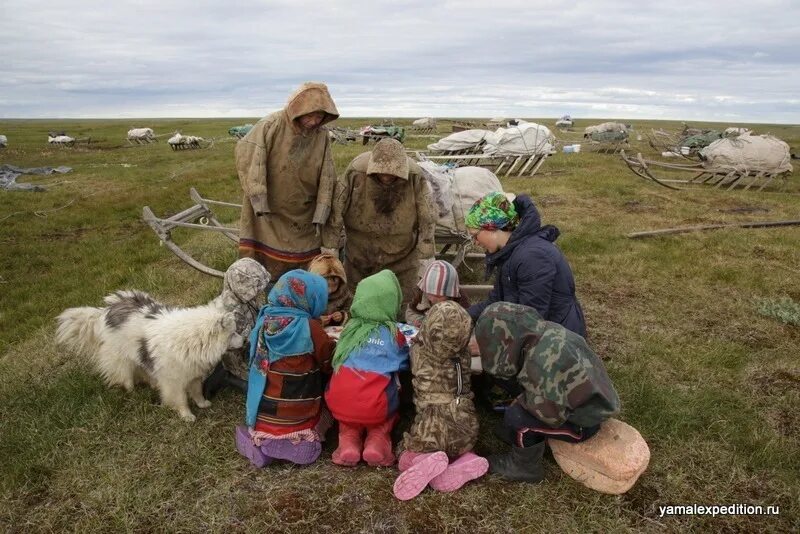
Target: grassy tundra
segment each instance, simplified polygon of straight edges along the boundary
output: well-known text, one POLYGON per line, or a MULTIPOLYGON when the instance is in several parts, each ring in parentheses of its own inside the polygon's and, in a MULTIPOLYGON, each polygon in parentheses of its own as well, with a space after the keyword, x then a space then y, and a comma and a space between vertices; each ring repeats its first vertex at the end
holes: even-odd
MULTIPOLYGON (((617 156, 589 153, 559 154, 546 161, 534 179, 503 178, 507 190, 532 194, 546 222, 558 225, 563 233, 558 242, 572 264, 588 323, 590 344, 603 356, 623 402, 622 418, 639 429, 652 448, 651 466, 632 490, 620 497, 594 493, 562 474, 550 457, 544 484, 515 484, 490 476, 454 494, 426 493, 403 504, 391 495, 395 469, 338 468, 329 461, 335 443, 328 443, 318 464, 302 469, 279 464, 255 471, 234 451, 233 428, 243 417, 242 395, 225 391, 192 425, 181 422, 172 411, 159 408, 155 392, 142 388, 131 394, 105 388, 84 360, 54 347, 54 317, 66 307, 99 304, 102 296, 118 288, 144 289, 171 303, 193 305, 218 294, 220 281, 193 271, 166 250, 140 218, 144 204, 161 216, 188 208, 190 185, 211 199, 241 201, 227 129, 246 120, 0 121, 0 132, 9 137, 9 148, 0 151, 0 162, 24 166, 72 166, 72 174, 19 178, 48 186, 46 193, 0 192, 0 529, 7 531, 134 531, 401 532, 676 531, 685 529, 735 531, 791 531, 800 528, 800 328, 757 314, 758 299, 800 299, 800 228, 734 229, 633 241, 624 237, 627 232, 683 225, 798 218, 800 199, 797 171, 783 190, 777 182, 767 191, 667 190, 632 175, 617 156), (780 516, 659 517, 659 506, 691 503, 780 505, 780 516), (213 149, 173 152, 164 143, 125 148, 124 135, 131 126, 150 126, 159 134, 174 132, 219 138, 213 149), (100 140, 89 147, 51 148, 45 143, 48 129, 100 140)), ((222 236, 175 232, 175 238, 208 263, 223 270, 236 252, 222 236)), ((484 412, 477 452, 487 454, 502 448, 490 430, 494 416, 484 412)), ((771 132, 800 149, 800 127, 753 124, 756 133, 771 132)), ((354 144, 333 148, 338 172, 364 147, 354 144)), ((634 121, 635 134, 655 126, 676 129, 680 124, 634 121)), ((578 142, 583 127, 599 121, 577 121, 576 131, 558 137, 578 142)), ((434 138, 411 138, 405 144, 421 149, 434 138)), ((361 126, 368 120, 342 120, 342 125, 361 126)), ((237 214, 219 211, 222 219, 233 223, 237 214)), ((469 279, 482 279, 478 264, 469 279)))

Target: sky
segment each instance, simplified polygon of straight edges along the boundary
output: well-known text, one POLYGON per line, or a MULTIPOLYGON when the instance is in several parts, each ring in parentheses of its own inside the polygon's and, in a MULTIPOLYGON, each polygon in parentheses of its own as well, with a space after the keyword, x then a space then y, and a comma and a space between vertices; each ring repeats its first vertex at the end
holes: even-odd
POLYGON ((202 0, 32 2, 28 0, 1 0, 0 5, 0 118, 254 117, 261 117, 283 106, 292 89, 307 80, 327 82, 342 117, 548 117, 707 120, 734 123, 800 123, 800 0, 677 2, 615 1, 563 2, 528 0, 441 1, 431 0, 325 0, 206 1, 202 0))

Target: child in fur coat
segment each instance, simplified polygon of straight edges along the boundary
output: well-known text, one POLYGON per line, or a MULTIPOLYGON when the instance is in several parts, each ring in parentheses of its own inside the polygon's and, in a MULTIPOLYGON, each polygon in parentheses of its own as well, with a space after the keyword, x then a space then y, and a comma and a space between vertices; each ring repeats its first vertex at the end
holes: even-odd
POLYGON ((409 432, 404 434, 398 466, 401 472, 394 485, 394 494, 398 499, 407 500, 416 496, 428 485, 439 491, 455 491, 467 482, 485 474, 489 466, 488 461, 472 452, 478 436, 478 423, 470 385, 470 357, 467 348, 472 326, 470 316, 462 306, 452 301, 444 301, 434 305, 425 316, 419 333, 414 340, 411 350, 411 364, 416 415, 409 432))
POLYGON ((397 327, 396 322, 402 299, 402 293, 397 277, 388 269, 361 280, 356 288, 350 318, 343 329, 335 350, 333 361, 334 372, 325 395, 326 404, 339 424, 339 445, 331 459, 337 465, 354 466, 362 459, 372 466, 389 466, 394 464, 395 458, 392 449, 390 433, 396 421, 399 402, 399 386, 398 371, 407 369, 409 348, 404 335, 397 327), (362 443, 364 432, 367 438, 362 443))
POLYGON ((352 302, 352 294, 348 286, 344 266, 333 254, 323 253, 314 258, 310 263, 307 270, 326 279, 328 286, 328 304, 324 314, 320 318, 323 326, 339 326, 344 324, 350 316, 348 310, 352 302))

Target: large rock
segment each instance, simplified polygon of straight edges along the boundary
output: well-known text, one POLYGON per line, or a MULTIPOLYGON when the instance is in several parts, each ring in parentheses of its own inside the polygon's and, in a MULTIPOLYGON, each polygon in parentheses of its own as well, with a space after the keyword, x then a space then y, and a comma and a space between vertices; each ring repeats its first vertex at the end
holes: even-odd
POLYGON ((621 421, 612 418, 604 422, 597 434, 585 442, 573 443, 550 439, 548 443, 558 464, 566 474, 590 488, 603 493, 614 494, 622 494, 629 490, 647 468, 650 458, 650 452, 646 442, 637 430, 621 421))

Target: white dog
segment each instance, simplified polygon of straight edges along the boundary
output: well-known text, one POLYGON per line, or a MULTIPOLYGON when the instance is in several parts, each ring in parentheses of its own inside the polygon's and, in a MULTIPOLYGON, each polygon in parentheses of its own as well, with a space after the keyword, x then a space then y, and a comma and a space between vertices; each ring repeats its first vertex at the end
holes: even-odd
POLYGON ((191 422, 196 420, 188 405, 187 394, 199 408, 206 408, 212 404, 202 396, 202 380, 220 360, 227 349, 240 348, 245 340, 236 331, 235 316, 214 302, 191 308, 172 308, 158 302, 146 293, 135 291, 118 291, 104 298, 105 308, 83 307, 66 309, 58 318, 57 342, 77 352, 90 355, 97 369, 109 386, 120 385, 128 391, 132 390, 136 379, 144 379, 159 390, 162 404, 176 410, 184 420, 191 422))

